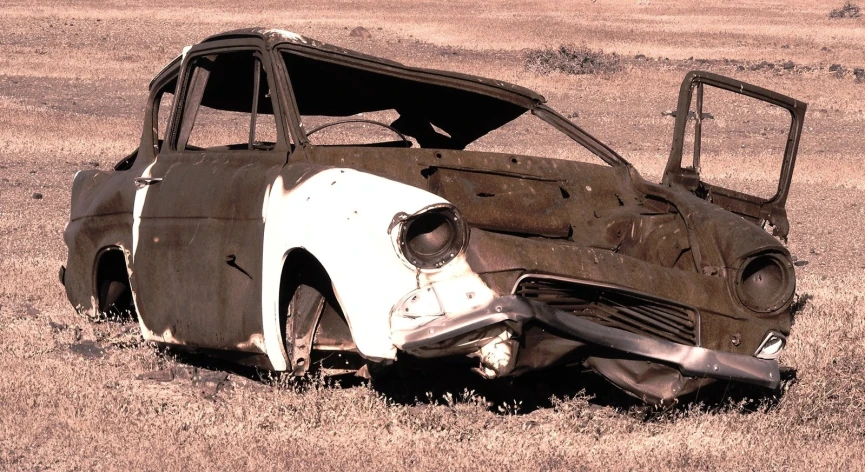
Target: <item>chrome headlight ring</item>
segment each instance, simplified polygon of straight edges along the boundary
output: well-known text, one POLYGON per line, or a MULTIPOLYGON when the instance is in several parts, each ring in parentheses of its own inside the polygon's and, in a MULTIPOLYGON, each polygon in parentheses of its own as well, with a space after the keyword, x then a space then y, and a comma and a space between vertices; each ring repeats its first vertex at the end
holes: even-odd
POLYGON ((403 220, 398 238, 399 247, 404 257, 413 265, 421 269, 432 269, 439 268, 451 261, 464 251, 468 243, 469 235, 469 227, 457 209, 448 203, 429 206, 403 220))

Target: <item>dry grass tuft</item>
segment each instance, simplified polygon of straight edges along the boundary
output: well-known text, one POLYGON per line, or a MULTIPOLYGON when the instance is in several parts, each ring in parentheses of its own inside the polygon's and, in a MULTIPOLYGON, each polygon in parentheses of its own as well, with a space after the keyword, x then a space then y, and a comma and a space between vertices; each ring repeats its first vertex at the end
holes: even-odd
POLYGON ((527 70, 544 75, 554 72, 574 75, 612 73, 621 69, 619 56, 614 53, 606 53, 600 50, 593 50, 584 46, 566 45, 561 45, 556 48, 534 49, 528 50, 525 55, 525 66, 527 70))
POLYGON ((832 10, 829 15, 829 18, 834 19, 857 18, 861 17, 861 10, 859 6, 855 4, 848 0, 842 7, 832 10))

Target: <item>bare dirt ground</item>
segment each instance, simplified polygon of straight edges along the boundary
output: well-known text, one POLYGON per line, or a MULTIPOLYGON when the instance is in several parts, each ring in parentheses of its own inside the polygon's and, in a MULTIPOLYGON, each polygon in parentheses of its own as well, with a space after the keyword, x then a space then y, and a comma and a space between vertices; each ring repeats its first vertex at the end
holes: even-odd
MULTIPOLYGON (((853 69, 865 66, 865 18, 829 20, 829 13, 841 0, 727 2, 655 0, 578 0, 562 5, 555 1, 430 3, 387 0, 373 4, 304 2, 202 2, 194 8, 175 1, 0 2, 0 412, 0 468, 9 469, 457 469, 652 469, 656 470, 865 469, 865 198, 862 149, 865 145, 865 82, 857 81, 853 69), (805 264, 797 267, 800 309, 782 363, 792 369, 781 396, 725 387, 668 411, 640 408, 616 392, 580 378, 563 380, 557 373, 508 384, 462 379, 416 379, 382 388, 351 381, 338 388, 320 380, 301 384, 259 379, 255 372, 231 369, 196 358, 174 358, 140 342, 135 323, 91 323, 70 308, 56 274, 66 255, 62 234, 68 214, 73 172, 88 167, 108 168, 137 145, 147 82, 185 46, 222 30, 257 25, 285 28, 327 42, 412 64, 494 77, 537 89, 559 110, 618 150, 646 176, 658 180, 669 150, 673 120, 661 113, 674 107, 679 83, 686 70, 700 68, 734 76, 796 97, 810 104, 788 208, 792 230, 788 248, 805 264), (620 55, 621 69, 596 75, 538 74, 524 68, 525 48, 556 47, 567 42, 620 55), (349 37, 349 30, 362 24, 373 34, 369 40, 349 37)), ((769 182, 773 177, 761 162, 728 160, 715 177, 722 182, 769 182)))

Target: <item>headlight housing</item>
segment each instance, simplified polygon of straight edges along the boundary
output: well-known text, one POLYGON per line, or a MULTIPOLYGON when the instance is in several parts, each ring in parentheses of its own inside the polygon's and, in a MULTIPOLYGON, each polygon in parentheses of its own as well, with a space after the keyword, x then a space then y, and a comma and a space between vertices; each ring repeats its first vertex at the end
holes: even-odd
POLYGON ((795 289, 795 276, 792 264, 788 258, 779 253, 762 253, 745 259, 736 274, 735 289, 738 299, 747 307, 754 311, 766 313, 773 312, 784 306, 791 300, 795 289))
POLYGON ((439 268, 452 260, 464 250, 468 242, 469 231, 467 225, 457 210, 453 206, 446 204, 429 206, 405 219, 402 224, 399 236, 399 246, 405 258, 412 264, 421 269, 439 268))

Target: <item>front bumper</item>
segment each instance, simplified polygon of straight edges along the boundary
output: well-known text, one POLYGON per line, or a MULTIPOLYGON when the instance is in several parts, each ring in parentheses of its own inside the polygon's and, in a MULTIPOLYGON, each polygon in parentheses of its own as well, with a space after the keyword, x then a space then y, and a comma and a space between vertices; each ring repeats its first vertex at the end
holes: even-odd
POLYGON ((418 328, 392 333, 394 343, 405 351, 419 350, 497 324, 510 322, 522 325, 533 321, 566 338, 669 365, 676 368, 683 376, 697 378, 712 378, 747 383, 775 389, 780 386, 780 372, 776 361, 681 344, 645 336, 598 324, 563 311, 556 310, 546 304, 511 295, 496 298, 484 308, 468 313, 454 316, 444 315, 418 328))

